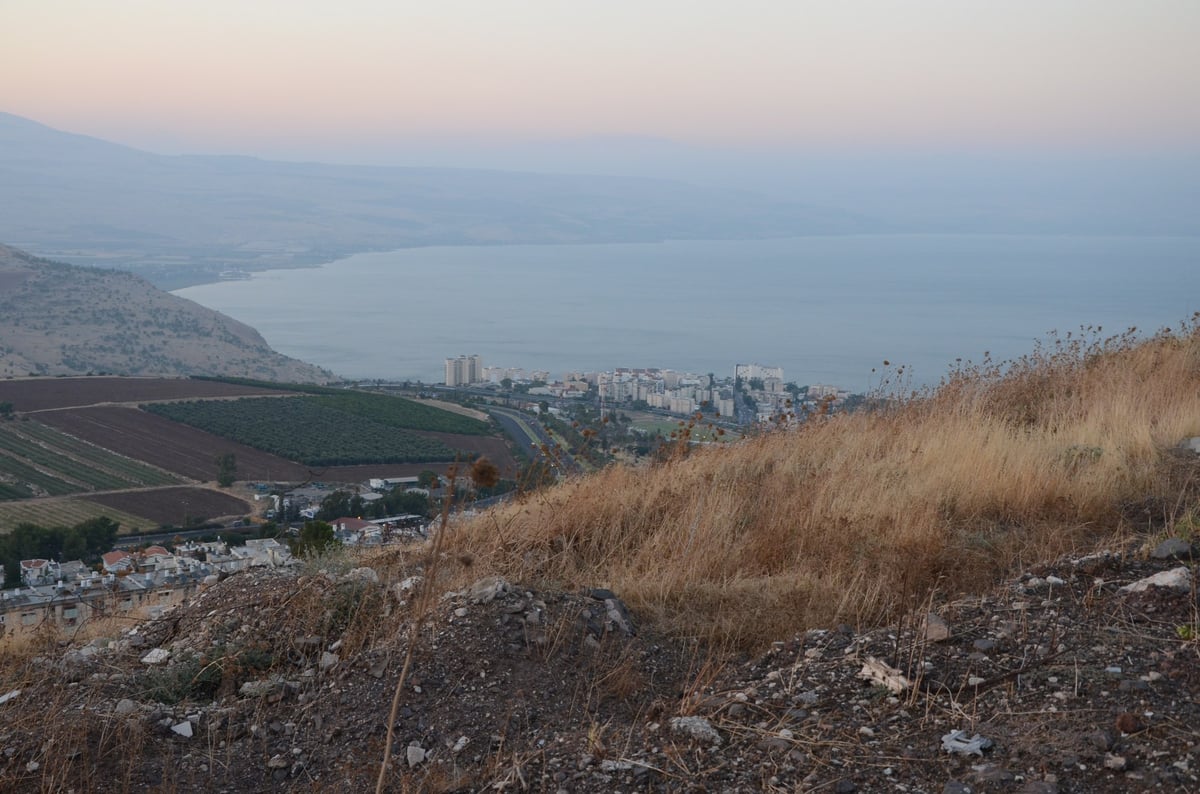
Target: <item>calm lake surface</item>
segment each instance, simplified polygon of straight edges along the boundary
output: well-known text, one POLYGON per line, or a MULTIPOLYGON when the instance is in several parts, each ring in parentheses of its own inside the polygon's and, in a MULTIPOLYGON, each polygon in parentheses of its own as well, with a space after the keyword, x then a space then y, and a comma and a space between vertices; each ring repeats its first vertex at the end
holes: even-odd
POLYGON ((1147 331, 1180 324, 1200 308, 1200 237, 928 236, 814 237, 756 241, 692 241, 649 244, 423 248, 352 256, 317 268, 260 272, 250 279, 190 287, 175 293, 256 327, 275 349, 349 377, 442 381, 444 357, 479 353, 485 364, 548 370, 557 377, 568 371, 651 366, 731 375, 736 362, 784 366, 785 378, 803 384, 830 383, 859 392, 877 384, 883 359, 909 367, 914 386, 936 383, 955 360, 1009 359, 1026 353, 1051 330, 1076 332, 1084 325, 1102 325, 1105 336, 1134 326, 1147 331))

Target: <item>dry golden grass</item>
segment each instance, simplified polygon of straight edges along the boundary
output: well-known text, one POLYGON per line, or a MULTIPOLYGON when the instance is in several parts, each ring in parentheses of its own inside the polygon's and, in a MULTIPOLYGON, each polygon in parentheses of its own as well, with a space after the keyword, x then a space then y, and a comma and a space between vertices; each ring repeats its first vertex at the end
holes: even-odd
POLYGON ((496 572, 513 579, 559 586, 611 586, 641 614, 676 632, 749 647, 785 637, 802 628, 840 621, 868 623, 888 619, 931 593, 984 589, 1004 571, 1184 516, 1197 503, 1197 467, 1175 449, 1183 438, 1200 434, 1200 315, 1188 325, 1139 342, 1132 333, 1112 338, 1053 339, 1016 363, 960 368, 930 393, 878 400, 876 410, 807 421, 797 429, 766 434, 723 448, 698 450, 648 469, 612 467, 507 505, 453 530, 446 550, 474 559, 474 574, 496 572))

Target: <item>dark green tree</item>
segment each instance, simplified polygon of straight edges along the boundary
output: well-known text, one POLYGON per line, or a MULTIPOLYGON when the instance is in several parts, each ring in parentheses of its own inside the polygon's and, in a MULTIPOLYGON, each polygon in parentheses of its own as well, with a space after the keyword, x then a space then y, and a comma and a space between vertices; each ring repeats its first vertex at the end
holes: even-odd
POLYGON ((316 556, 330 549, 338 544, 333 527, 324 521, 308 521, 304 525, 298 538, 290 541, 291 550, 294 555, 304 557, 316 556))
POLYGON ((217 470, 217 484, 221 487, 229 487, 235 482, 237 475, 236 457, 234 453, 228 452, 217 456, 216 460, 217 470))

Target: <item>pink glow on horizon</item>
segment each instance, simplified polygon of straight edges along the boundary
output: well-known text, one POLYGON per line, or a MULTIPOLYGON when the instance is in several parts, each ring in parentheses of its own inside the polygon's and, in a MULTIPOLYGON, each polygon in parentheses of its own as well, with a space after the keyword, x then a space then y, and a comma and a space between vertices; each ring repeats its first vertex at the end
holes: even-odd
POLYGON ((752 3, 743 11, 719 2, 492 3, 452 0, 415 11, 386 3, 354 2, 159 3, 135 0, 97 4, 62 0, 10 0, 0 12, 0 23, 12 32, 0 53, 0 109, 63 128, 104 137, 157 137, 204 146, 275 140, 350 142, 392 136, 487 135, 533 138, 615 135, 655 136, 708 146, 840 145, 865 146, 1111 145, 1123 148, 1193 146, 1200 137, 1200 4, 1186 0, 1054 0, 989 4, 940 2, 752 3))

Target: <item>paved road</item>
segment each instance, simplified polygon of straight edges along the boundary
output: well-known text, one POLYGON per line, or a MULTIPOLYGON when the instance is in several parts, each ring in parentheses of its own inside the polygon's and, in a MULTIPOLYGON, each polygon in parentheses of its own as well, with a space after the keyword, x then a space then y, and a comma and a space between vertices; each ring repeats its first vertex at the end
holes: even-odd
MULTIPOLYGON (((541 450, 542 445, 551 446, 555 443, 542 426, 530 416, 511 409, 489 406, 488 411, 525 452, 531 461, 546 457, 541 450)), ((583 469, 568 452, 560 447, 555 459, 550 461, 567 474, 580 473, 583 469)))

